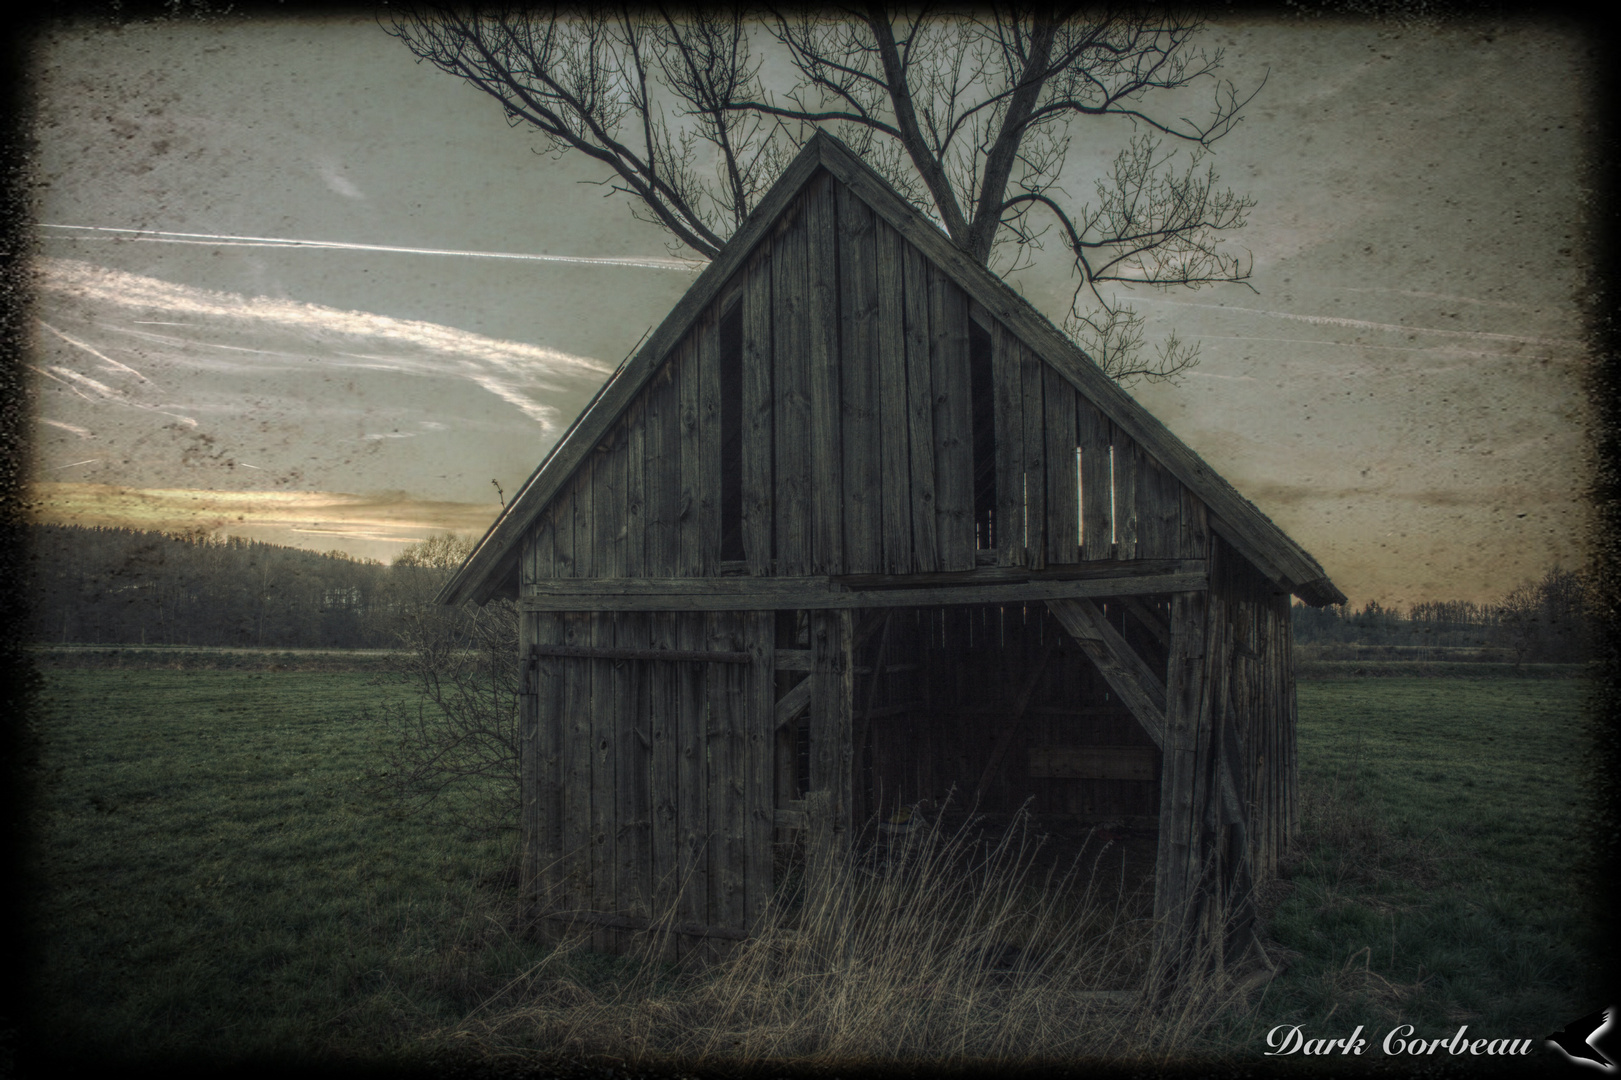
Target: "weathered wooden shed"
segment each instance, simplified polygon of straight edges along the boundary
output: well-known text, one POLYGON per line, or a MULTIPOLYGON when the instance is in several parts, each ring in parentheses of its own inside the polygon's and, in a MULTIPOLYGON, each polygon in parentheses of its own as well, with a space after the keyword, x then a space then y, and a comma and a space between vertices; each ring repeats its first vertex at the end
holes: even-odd
POLYGON ((744 937, 775 888, 773 844, 799 828, 817 851, 845 845, 877 808, 955 791, 984 810, 1012 809, 1033 798, 1038 812, 1158 823, 1155 914, 1178 940, 1222 940, 1215 926, 1244 927, 1252 884, 1272 874, 1297 824, 1295 697, 1290 650, 1290 593, 1313 605, 1345 602, 1319 565, 997 277, 965 258, 940 230, 835 138, 814 136, 717 259, 555 446, 440 595, 446 604, 513 596, 521 609, 524 876, 543 921, 589 925, 604 950, 657 923, 687 944, 744 937))

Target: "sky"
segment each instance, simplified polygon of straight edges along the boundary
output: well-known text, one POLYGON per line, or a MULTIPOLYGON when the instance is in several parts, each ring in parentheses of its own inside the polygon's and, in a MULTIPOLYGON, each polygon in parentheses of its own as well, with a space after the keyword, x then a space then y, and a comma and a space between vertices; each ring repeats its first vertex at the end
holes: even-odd
MULTIPOLYGON (((537 133, 510 127, 490 98, 414 58, 369 17, 270 20, 222 19, 123 26, 59 23, 36 40, 32 484, 40 520, 175 530, 190 527, 387 560, 409 543, 446 529, 479 535, 605 378, 696 280, 692 255, 598 184, 604 173, 581 155, 547 156, 537 133)), ((1213 159, 1223 181, 1257 200, 1238 242, 1254 258, 1251 285, 1128 296, 1149 318, 1150 340, 1170 330, 1201 343, 1201 364, 1176 386, 1138 384, 1130 392, 1322 563, 1353 604, 1492 598, 1552 567, 1583 563, 1587 450, 1585 414, 1589 77, 1595 59, 1576 31, 1553 24, 1301 20, 1213 23, 1206 44, 1225 49, 1224 76, 1261 91, 1213 159)), ((1043 313, 1061 318, 1073 284, 1057 251, 1010 280, 1043 313)), ((1106 142, 1087 135, 1064 182, 1084 198, 1106 142)))

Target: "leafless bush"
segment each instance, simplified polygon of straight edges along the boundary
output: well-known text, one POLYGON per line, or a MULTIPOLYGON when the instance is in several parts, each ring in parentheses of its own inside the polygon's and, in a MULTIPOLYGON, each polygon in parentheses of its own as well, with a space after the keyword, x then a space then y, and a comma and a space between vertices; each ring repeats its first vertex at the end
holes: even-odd
POLYGON ((392 567, 394 573, 408 576, 400 585, 405 598, 397 616, 402 656, 395 676, 412 691, 407 702, 383 702, 369 717, 379 723, 384 742, 381 767, 372 778, 413 810, 436 809, 475 835, 517 830, 521 791, 518 707, 520 688, 517 610, 510 600, 493 600, 484 605, 443 606, 433 601, 439 587, 465 554, 466 542, 439 536, 406 552, 392 567))

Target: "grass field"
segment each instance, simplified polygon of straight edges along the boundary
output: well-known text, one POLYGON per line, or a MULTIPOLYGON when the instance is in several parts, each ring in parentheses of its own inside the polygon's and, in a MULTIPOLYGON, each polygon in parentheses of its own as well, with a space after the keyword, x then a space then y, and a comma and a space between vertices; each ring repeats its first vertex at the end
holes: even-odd
POLYGON ((506 853, 501 841, 469 842, 444 823, 399 816, 384 797, 367 795, 363 775, 374 762, 373 733, 349 720, 392 689, 364 673, 126 670, 51 673, 47 683, 45 763, 48 799, 43 809, 40 927, 39 1031, 55 1050, 93 1057, 170 1058, 179 1054, 262 1059, 267 1055, 391 1055, 408 1051, 418 1034, 458 1019, 536 952, 491 920, 506 853))
MULTIPOLYGON (((176 1057, 405 1060, 431 1053, 477 1053, 491 1017, 522 1018, 510 988, 546 954, 513 932, 509 841, 468 839, 443 820, 406 816, 363 781, 375 758, 377 733, 353 718, 396 690, 367 672, 131 669, 50 670, 43 726, 47 797, 41 809, 35 1036, 53 1055, 164 1061, 176 1057)), ((1380 1033, 1399 1021, 1448 1037, 1463 1022, 1480 1034, 1536 1038, 1594 1006, 1583 995, 1581 903, 1574 826, 1582 806, 1573 762, 1581 753, 1580 681, 1385 678, 1302 682, 1300 692, 1302 782, 1309 830, 1289 880, 1273 886, 1271 932, 1290 958, 1289 970, 1260 993, 1205 1020, 1177 1045, 1205 1057, 1258 1059, 1266 1030, 1283 1023, 1338 1038, 1360 1023, 1380 1033)), ((622 964, 575 958, 553 972, 549 1001, 599 1002, 626 975, 622 964)), ((548 1035, 535 1028, 531 1048, 546 1050, 548 1035)), ((507 1023, 502 1046, 524 1043, 507 1023)))
POLYGON ((1467 1023, 1476 1033, 1537 1038, 1597 1006, 1583 997, 1585 943, 1581 870, 1587 863, 1577 833, 1587 808, 1580 778, 1585 740, 1581 712, 1585 684, 1579 681, 1384 678, 1299 683, 1301 777, 1307 837, 1271 925, 1276 939, 1298 954, 1246 1023, 1255 1039, 1274 1024, 1291 1023, 1337 1037, 1360 1023, 1381 1033, 1400 1021, 1441 1036, 1467 1023))

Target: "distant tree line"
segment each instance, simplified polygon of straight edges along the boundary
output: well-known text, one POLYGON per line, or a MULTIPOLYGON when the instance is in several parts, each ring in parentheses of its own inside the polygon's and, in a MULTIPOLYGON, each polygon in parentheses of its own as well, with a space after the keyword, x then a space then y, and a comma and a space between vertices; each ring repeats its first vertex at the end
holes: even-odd
POLYGON ((28 534, 32 639, 39 642, 90 644, 150 644, 199 646, 368 648, 398 646, 402 614, 429 601, 444 579, 445 563, 465 552, 465 541, 440 536, 406 549, 392 566, 335 551, 322 553, 197 531, 177 534, 114 528, 32 525, 28 534))
MULTIPOLYGON (((322 553, 197 531, 175 534, 124 529, 36 525, 30 527, 31 638, 44 643, 361 648, 396 647, 407 637, 422 636, 420 621, 438 588, 469 552, 469 541, 446 533, 408 547, 389 565, 335 551, 322 553)), ((1371 601, 1360 608, 1294 606, 1294 635, 1296 643, 1504 649, 1523 662, 1578 662, 1588 658, 1590 646, 1588 585, 1581 573, 1555 568, 1538 581, 1523 583, 1496 602, 1443 601, 1414 604, 1405 611, 1371 601)))
POLYGON ((1296 644, 1356 644, 1360 645, 1498 648, 1509 651, 1516 662, 1580 663, 1591 657, 1590 605, 1588 581, 1578 572, 1554 568, 1539 581, 1522 583, 1496 602, 1443 601, 1414 604, 1405 611, 1370 601, 1360 610, 1338 605, 1317 609, 1295 603, 1293 623, 1296 644))

